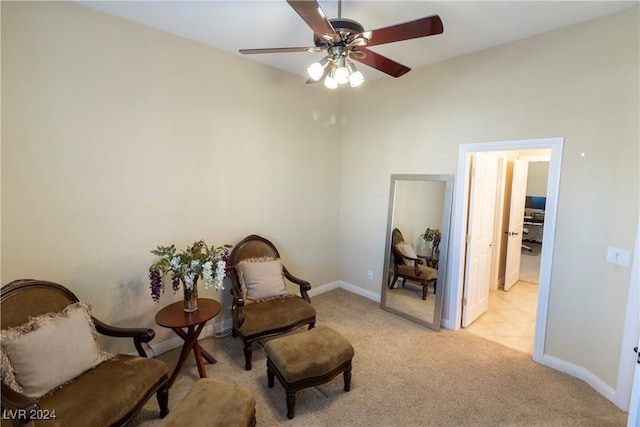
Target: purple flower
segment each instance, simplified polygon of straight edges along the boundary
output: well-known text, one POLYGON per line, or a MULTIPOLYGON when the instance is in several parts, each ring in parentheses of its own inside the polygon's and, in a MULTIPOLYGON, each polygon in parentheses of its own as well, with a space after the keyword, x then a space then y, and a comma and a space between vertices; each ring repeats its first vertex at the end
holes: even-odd
POLYGON ((161 275, 160 271, 156 270, 152 270, 149 274, 150 281, 151 285, 150 286, 151 290, 152 298, 155 302, 159 302, 160 296, 162 290, 162 284, 161 275))

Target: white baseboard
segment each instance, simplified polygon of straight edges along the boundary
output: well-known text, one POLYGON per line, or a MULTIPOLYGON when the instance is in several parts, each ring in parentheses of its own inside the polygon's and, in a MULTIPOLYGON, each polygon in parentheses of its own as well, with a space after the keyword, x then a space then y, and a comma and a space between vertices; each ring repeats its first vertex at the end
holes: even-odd
POLYGON ((341 288, 353 293, 364 297, 379 303, 381 296, 379 293, 372 292, 364 289, 360 287, 353 285, 343 281, 336 281, 317 287, 313 288, 309 293, 310 296, 318 295, 336 288, 341 288))
POLYGON ((308 293, 309 296, 312 297, 316 296, 334 289, 341 287, 339 281, 334 281, 336 282, 331 282, 323 285, 317 286, 312 287, 312 288, 308 293))
MULTIPOLYGON (((613 403, 617 405, 617 391, 607 384, 591 372, 585 368, 557 358, 549 355, 543 355, 541 362, 541 364, 567 374, 584 381, 595 390, 613 403)), ((621 408, 619 408, 625 410, 627 409, 621 408)))

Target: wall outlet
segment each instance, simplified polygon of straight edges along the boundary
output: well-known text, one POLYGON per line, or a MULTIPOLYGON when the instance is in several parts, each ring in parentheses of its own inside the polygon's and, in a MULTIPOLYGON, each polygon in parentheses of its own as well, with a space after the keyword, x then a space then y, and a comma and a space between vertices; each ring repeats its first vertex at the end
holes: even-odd
POLYGON ((614 264, 620 265, 625 267, 629 267, 630 259, 630 252, 619 248, 612 247, 608 247, 607 254, 607 261, 614 264))
POLYGON ((369 280, 373 280, 373 273, 372 271, 368 271, 367 275, 368 279, 369 280))

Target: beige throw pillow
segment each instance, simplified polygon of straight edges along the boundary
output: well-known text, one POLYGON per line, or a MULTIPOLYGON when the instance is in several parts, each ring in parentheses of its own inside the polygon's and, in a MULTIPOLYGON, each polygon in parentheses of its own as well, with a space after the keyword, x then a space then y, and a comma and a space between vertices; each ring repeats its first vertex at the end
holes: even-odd
POLYGON ((39 398, 53 389, 66 383, 114 355, 100 351, 96 339, 94 326, 89 313, 90 307, 88 303, 80 302, 67 306, 62 312, 46 314, 32 318, 23 325, 1 331, 0 336, 2 349, 1 360, 2 377, 4 382, 15 390, 32 398, 39 398))
MULTIPOLYGON (((417 255, 413 247, 408 243, 403 241, 404 242, 397 243, 396 248, 403 256, 411 258, 417 258, 417 255)), ((409 266, 414 266, 415 262, 413 260, 409 260, 405 259, 405 264, 409 266)))
POLYGON ((283 271, 282 263, 280 259, 267 259, 259 258, 244 260, 237 264, 236 268, 243 295, 247 301, 252 301, 268 299, 292 295, 286 287, 283 271))

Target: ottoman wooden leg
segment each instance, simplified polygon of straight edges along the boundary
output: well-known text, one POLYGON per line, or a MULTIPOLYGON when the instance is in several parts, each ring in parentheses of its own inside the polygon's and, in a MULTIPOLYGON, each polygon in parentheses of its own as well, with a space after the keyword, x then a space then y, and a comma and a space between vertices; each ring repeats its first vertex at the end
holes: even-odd
POLYGON ((350 366, 349 368, 345 370, 343 374, 344 382, 344 389, 346 392, 350 391, 350 385, 351 379, 352 369, 350 366))
POLYGON ((296 396, 295 398, 296 392, 294 391, 287 391, 286 395, 287 411, 287 415, 288 419, 293 419, 294 417, 295 405, 296 396))
POLYGON ((274 386, 274 374, 270 367, 268 365, 267 367, 268 386, 269 388, 273 388, 274 386))

